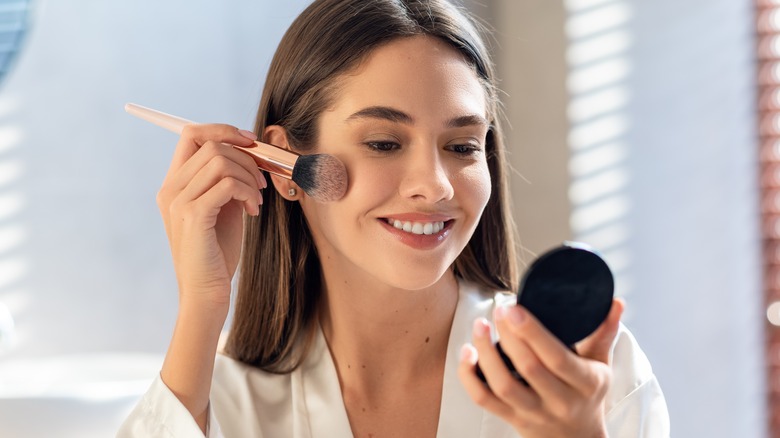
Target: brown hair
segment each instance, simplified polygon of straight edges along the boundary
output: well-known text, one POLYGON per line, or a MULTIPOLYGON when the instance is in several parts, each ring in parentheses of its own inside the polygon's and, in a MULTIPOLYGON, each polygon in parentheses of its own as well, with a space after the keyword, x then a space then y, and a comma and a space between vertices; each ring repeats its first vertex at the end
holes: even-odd
MULTIPOLYGON (((468 15, 446 0, 318 0, 311 4, 292 24, 282 39, 271 63, 256 120, 256 132, 262 132, 267 125, 279 125, 286 129, 289 143, 299 152, 305 152, 317 143, 317 117, 331 104, 339 77, 357 66, 373 49, 394 39, 418 35, 427 35, 439 38, 458 50, 472 67, 485 87, 488 98, 488 118, 491 124, 486 141, 486 155, 492 183, 492 193, 474 234, 453 265, 456 276, 492 290, 514 290, 517 284, 516 248, 509 210, 505 154, 499 120, 499 108, 493 67, 484 44, 468 15)), ((297 202, 288 202, 272 189, 264 191, 265 203, 258 217, 247 217, 234 319, 226 349, 227 353, 236 359, 273 373, 286 373, 296 368, 304 357, 313 332, 312 325, 321 293, 321 275, 319 259, 301 208, 297 202)))

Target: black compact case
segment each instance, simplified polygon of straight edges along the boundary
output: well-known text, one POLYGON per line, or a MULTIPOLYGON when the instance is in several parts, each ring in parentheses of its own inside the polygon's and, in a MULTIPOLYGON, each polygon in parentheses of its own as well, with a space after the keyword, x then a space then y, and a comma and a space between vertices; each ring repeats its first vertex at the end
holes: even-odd
MULTIPOLYGON (((594 332, 606 318, 612 305, 614 290, 614 279, 611 271, 605 261, 587 245, 573 242, 565 242, 562 246, 552 249, 536 259, 524 274, 517 297, 517 303, 527 309, 554 335, 573 350, 575 344, 594 332)), ((520 381, 527 384, 503 351, 499 342, 496 346, 505 364, 520 381)), ((485 378, 477 364, 477 375, 484 382, 485 378)))

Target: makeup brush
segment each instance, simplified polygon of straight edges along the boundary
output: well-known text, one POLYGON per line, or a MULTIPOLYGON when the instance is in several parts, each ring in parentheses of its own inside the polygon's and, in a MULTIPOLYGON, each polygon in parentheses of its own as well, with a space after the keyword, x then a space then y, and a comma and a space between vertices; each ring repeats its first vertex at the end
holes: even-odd
MULTIPOLYGON (((285 149, 266 143, 255 141, 253 146, 233 146, 238 150, 246 153, 252 157, 259 168, 282 177, 293 180, 307 195, 321 202, 335 201, 341 198, 346 191, 348 179, 345 167, 342 162, 332 155, 324 154, 301 155, 285 149)), ((128 113, 181 135, 184 126, 195 122, 128 102, 124 107, 128 113)))

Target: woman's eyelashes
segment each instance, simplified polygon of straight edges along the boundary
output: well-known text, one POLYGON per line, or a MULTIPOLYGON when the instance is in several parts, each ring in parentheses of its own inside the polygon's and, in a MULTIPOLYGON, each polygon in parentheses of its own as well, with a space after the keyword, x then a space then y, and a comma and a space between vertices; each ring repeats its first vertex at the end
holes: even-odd
MULTIPOLYGON (((458 156, 465 157, 476 155, 482 152, 483 148, 481 144, 471 143, 464 143, 448 144, 444 146, 444 150, 451 152, 458 156)), ((363 143, 370 151, 381 153, 391 153, 403 149, 400 143, 396 141, 368 141, 363 143)))
POLYGON ((394 151, 400 149, 400 143, 393 141, 369 141, 364 143, 370 150, 377 152, 383 152, 385 153, 394 151))
POLYGON ((467 143, 461 144, 451 144, 446 146, 445 149, 449 150, 455 153, 464 157, 476 155, 482 151, 482 146, 477 144, 467 143))

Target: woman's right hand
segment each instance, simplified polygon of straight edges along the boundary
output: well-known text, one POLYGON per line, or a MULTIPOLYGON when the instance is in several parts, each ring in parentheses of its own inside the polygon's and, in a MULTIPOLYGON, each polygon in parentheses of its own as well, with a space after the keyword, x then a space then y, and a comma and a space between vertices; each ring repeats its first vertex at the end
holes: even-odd
POLYGON ((207 311, 218 310, 226 312, 229 306, 231 281, 239 260, 243 231, 243 211, 257 216, 262 199, 261 189, 267 186, 266 180, 251 157, 231 146, 250 146, 256 138, 254 134, 228 125, 214 124, 193 124, 185 127, 176 148, 170 167, 157 196, 157 203, 163 219, 171 250, 179 288, 180 305, 193 305, 207 311))

